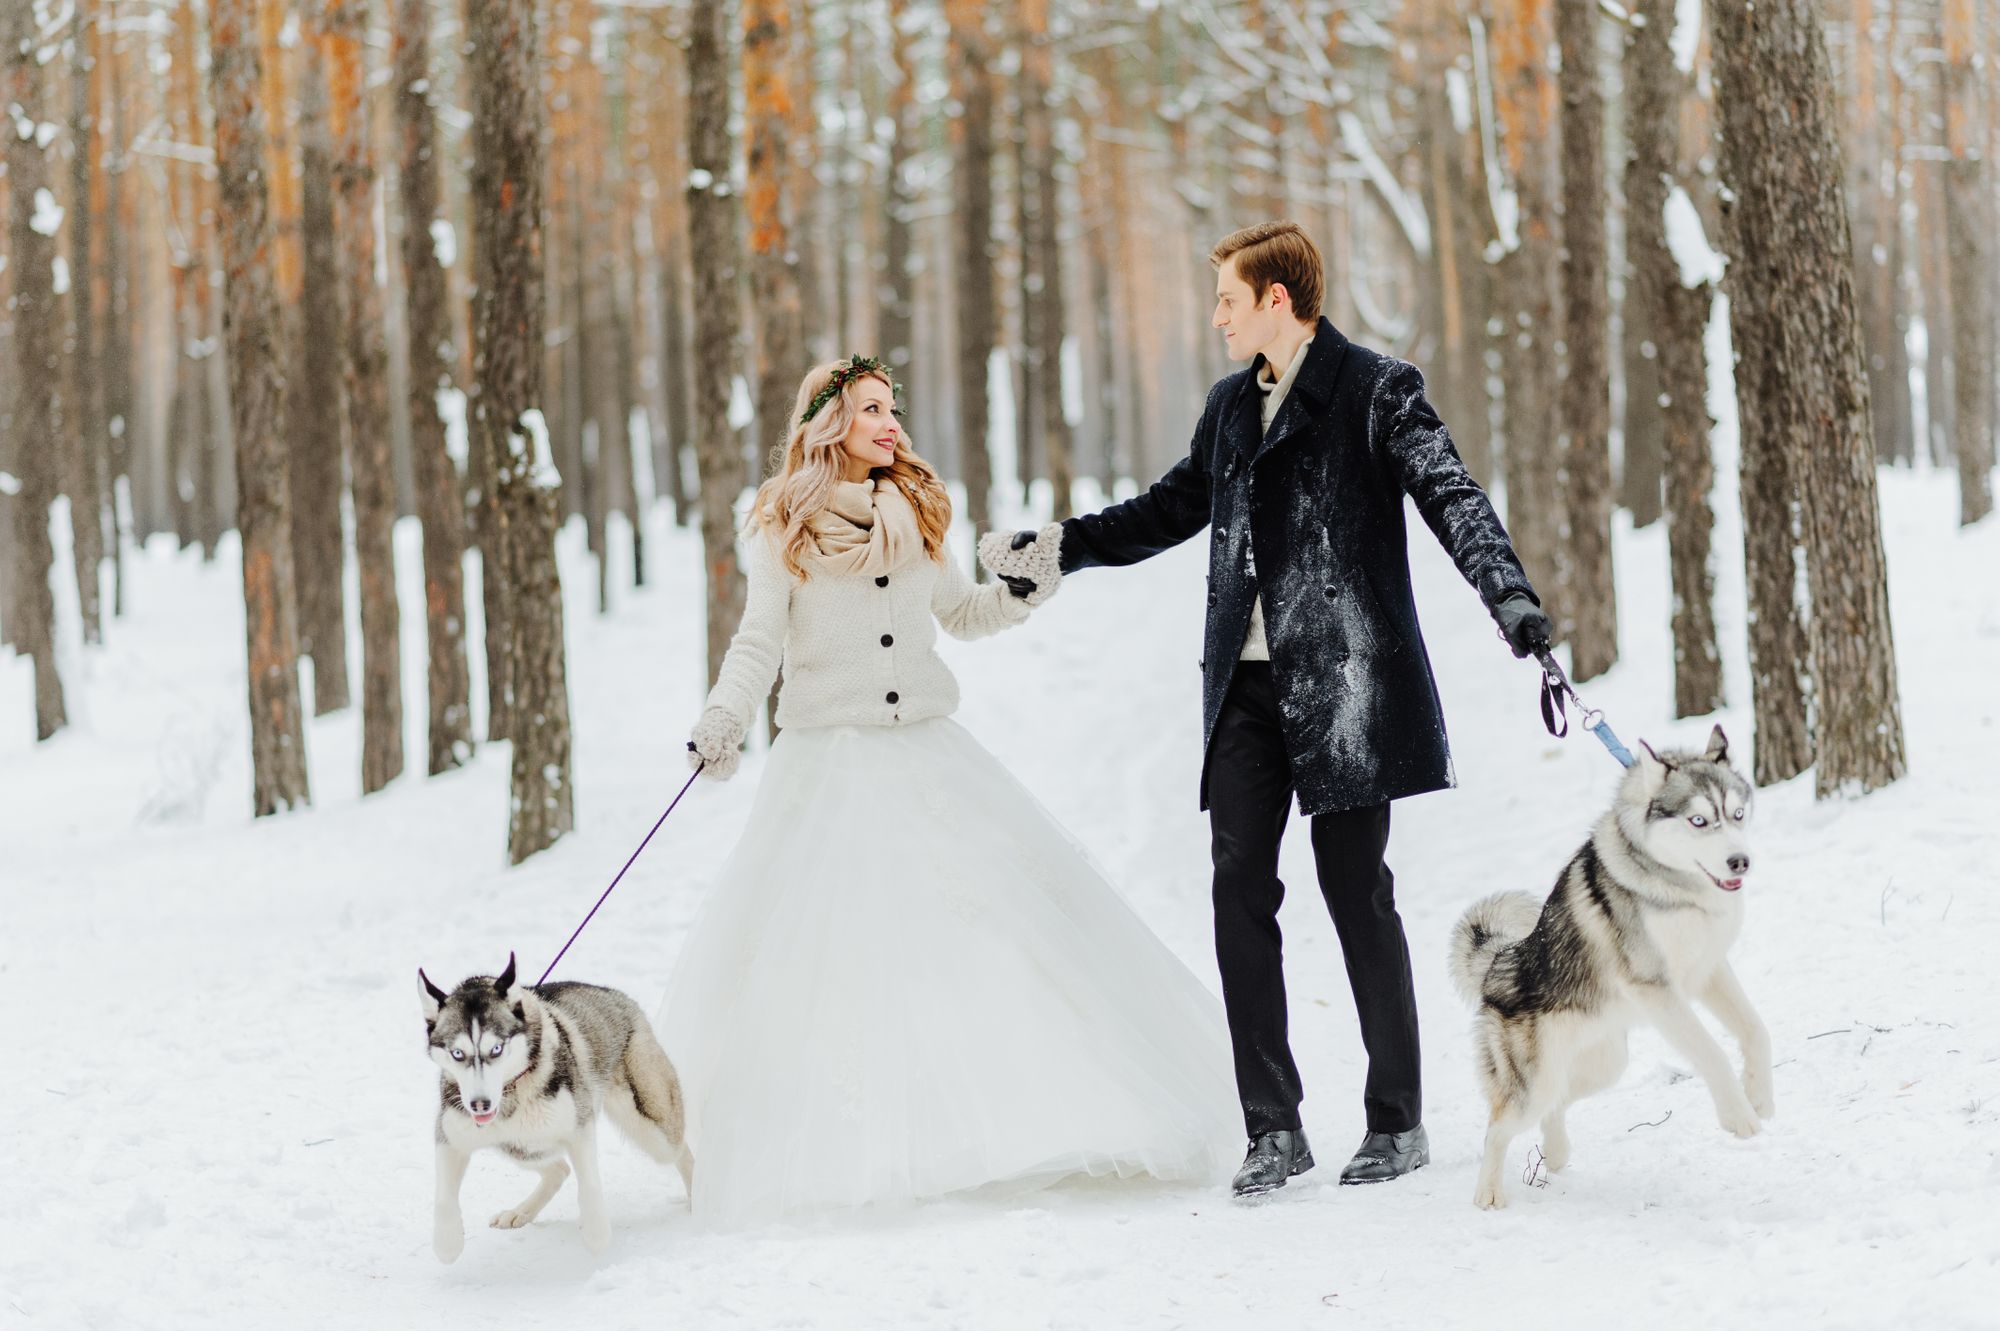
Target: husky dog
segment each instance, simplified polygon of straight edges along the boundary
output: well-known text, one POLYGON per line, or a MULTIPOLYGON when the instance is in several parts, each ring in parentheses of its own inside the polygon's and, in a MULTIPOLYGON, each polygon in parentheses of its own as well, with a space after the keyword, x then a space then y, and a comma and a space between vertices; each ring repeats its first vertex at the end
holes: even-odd
POLYGON ((683 1137, 683 1099, 677 1075, 637 1003, 616 990, 573 982, 517 986, 513 955, 499 977, 472 976, 447 995, 419 971, 430 1058, 442 1069, 437 1127, 434 1252, 446 1264, 456 1260, 465 1246, 458 1193, 473 1151, 494 1146, 540 1175, 540 1182, 521 1203, 492 1217, 493 1228, 529 1225, 575 1168, 584 1241, 592 1251, 602 1251, 611 1240, 598 1165, 596 1123, 602 1107, 628 1137, 654 1158, 676 1166, 691 1191, 693 1159, 683 1137))
POLYGON ((1724 1130, 1748 1138, 1775 1112, 1768 1034, 1726 959, 1742 923, 1752 787, 1728 763, 1727 739, 1718 725, 1705 752, 1656 752, 1644 743, 1609 812, 1566 866, 1545 904, 1520 891, 1489 896, 1468 909, 1454 930, 1449 962, 1454 984, 1478 1009, 1474 1030, 1478 1071, 1491 1113, 1473 1202, 1483 1209, 1505 1206, 1501 1167, 1511 1141, 1539 1117, 1544 1161, 1551 1171, 1564 1168, 1571 1152, 1563 1116, 1570 1103, 1613 1086, 1626 1065, 1628 1028, 1650 1021, 1705 1080, 1724 1130), (1709 1007, 1740 1045, 1745 1060, 1740 1085, 1724 1052, 1693 1011, 1695 1000, 1709 1007))

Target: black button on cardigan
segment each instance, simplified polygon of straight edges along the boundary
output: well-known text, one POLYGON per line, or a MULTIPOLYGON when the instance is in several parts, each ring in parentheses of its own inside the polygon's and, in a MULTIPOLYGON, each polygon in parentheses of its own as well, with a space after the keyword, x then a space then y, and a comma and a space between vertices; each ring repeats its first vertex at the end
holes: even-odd
POLYGON ((887 587, 889 580, 888 575, 880 575, 875 580, 875 584, 879 587, 887 587))
POLYGON ((889 634, 883 634, 880 640, 882 646, 886 648, 892 646, 893 642, 893 636, 889 634))
POLYGON ((886 701, 890 704, 896 704, 899 700, 899 693, 892 691, 886 695, 886 701))

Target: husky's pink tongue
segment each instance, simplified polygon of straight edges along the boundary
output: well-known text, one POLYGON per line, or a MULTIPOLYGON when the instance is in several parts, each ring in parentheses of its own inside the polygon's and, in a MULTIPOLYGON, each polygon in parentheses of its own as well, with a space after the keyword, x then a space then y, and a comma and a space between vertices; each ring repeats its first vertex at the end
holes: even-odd
POLYGON ((477 1113, 472 1114, 475 1124, 482 1127, 490 1123, 496 1117, 496 1112, 488 1112, 482 1115, 477 1113))
POLYGON ((1743 878, 1733 878, 1729 879, 1719 880, 1720 884, 1725 890, 1733 892, 1740 890, 1743 884, 1743 878))

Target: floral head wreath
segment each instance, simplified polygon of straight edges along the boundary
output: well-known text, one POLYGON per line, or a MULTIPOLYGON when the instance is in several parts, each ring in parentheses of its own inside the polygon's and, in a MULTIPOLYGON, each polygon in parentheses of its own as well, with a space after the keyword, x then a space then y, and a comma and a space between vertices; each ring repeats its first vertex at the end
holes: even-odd
POLYGON ((849 383, 861 376, 872 373, 879 374, 889 382, 891 388, 894 414, 901 416, 901 385, 895 381, 886 363, 878 358, 851 354, 846 367, 835 370, 828 384, 813 398, 801 417, 800 424, 808 422, 849 383))

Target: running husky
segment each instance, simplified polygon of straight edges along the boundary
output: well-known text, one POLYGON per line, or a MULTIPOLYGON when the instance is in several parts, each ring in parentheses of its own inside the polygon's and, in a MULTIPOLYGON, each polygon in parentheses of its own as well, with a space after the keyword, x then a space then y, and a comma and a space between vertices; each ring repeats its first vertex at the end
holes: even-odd
POLYGON ((1724 1130, 1748 1138, 1775 1112, 1768 1035, 1726 959, 1742 923, 1751 787, 1728 763, 1727 739, 1718 725, 1705 752, 1657 752, 1645 745, 1607 813, 1563 871, 1545 904, 1520 891, 1488 896, 1468 909, 1454 930, 1450 961, 1454 984, 1479 1009, 1474 1025, 1477 1066, 1491 1114, 1473 1202, 1484 1209, 1503 1207, 1502 1162, 1514 1137, 1539 1116, 1546 1167, 1561 1171, 1571 1155, 1563 1114, 1571 1103, 1612 1086, 1626 1065, 1628 1028, 1650 1020, 1705 1080, 1724 1130), (1740 1086, 1724 1052, 1694 1013, 1694 1000, 1709 1007, 1742 1047, 1744 1066, 1740 1086))
POLYGON ((638 1005, 618 991, 588 984, 561 982, 517 987, 513 955, 499 977, 472 976, 447 995, 419 970, 430 1057, 442 1071, 437 1129, 434 1252, 446 1264, 456 1260, 465 1246, 458 1193, 473 1151, 494 1146, 542 1177, 524 1201, 492 1218, 493 1228, 529 1225, 575 1167, 584 1243, 601 1252, 611 1240, 598 1167, 596 1127, 599 1108, 606 1109, 625 1135, 659 1161, 676 1165, 691 1191, 693 1159, 683 1139, 683 1099, 677 1075, 638 1005))

